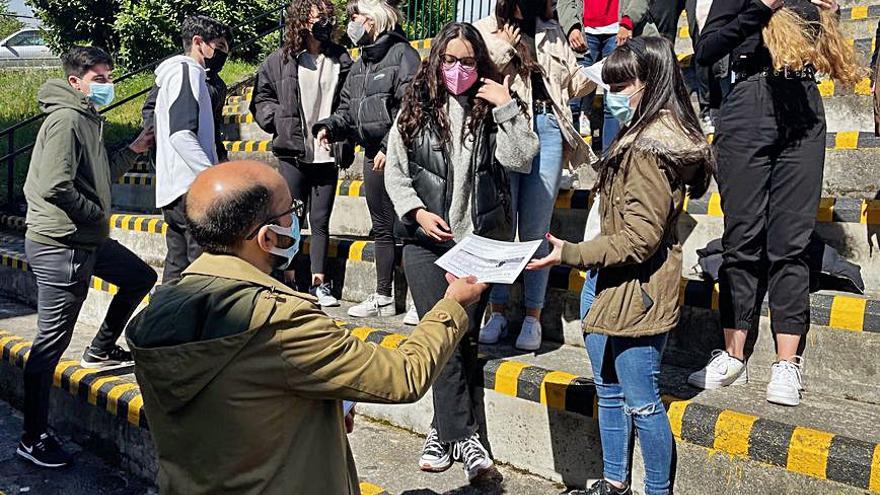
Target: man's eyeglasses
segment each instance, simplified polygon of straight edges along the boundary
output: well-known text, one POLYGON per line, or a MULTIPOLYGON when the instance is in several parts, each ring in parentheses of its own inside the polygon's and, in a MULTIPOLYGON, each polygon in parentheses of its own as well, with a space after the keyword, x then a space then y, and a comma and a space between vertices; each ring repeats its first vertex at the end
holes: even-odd
POLYGON ((298 217, 302 217, 304 213, 304 205, 302 201, 298 200, 294 200, 290 209, 280 214, 271 217, 265 220, 258 225, 245 239, 250 240, 254 238, 263 226, 273 224, 280 218, 293 214, 298 217))
POLYGON ((467 68, 472 69, 476 68, 477 62, 474 57, 464 57, 460 58, 447 54, 442 55, 442 60, 444 65, 451 66, 455 64, 456 62, 460 62, 462 66, 467 68))

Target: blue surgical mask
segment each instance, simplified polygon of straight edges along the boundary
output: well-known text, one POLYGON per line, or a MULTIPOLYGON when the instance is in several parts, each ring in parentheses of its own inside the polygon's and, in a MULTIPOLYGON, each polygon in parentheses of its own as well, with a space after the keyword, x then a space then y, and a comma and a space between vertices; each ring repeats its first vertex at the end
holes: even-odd
POLYGON ((97 106, 106 106, 113 102, 115 98, 115 87, 113 83, 96 83, 94 82, 90 84, 90 90, 89 99, 97 106))
POLYGON ((267 228, 279 235, 285 236, 293 239, 291 246, 287 248, 273 247, 269 252, 285 259, 283 265, 276 267, 281 270, 285 270, 289 267, 300 248, 301 232, 299 220, 297 216, 291 213, 291 225, 288 227, 270 224, 267 228))
POLYGON ((629 125, 634 115, 634 110, 630 103, 632 97, 644 88, 642 88, 631 94, 626 94, 618 92, 608 92, 605 96, 605 103, 608 109, 615 118, 621 123, 625 125, 629 125))

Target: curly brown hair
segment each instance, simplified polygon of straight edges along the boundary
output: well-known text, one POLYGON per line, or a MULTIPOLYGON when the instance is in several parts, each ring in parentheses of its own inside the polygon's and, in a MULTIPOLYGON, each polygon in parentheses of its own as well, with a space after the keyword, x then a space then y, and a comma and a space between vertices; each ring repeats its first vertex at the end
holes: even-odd
POLYGON ((322 19, 329 19, 335 21, 334 6, 330 0, 293 0, 288 8, 285 32, 285 40, 283 48, 285 62, 296 57, 298 53, 305 49, 306 43, 306 38, 309 32, 309 21, 311 17, 312 8, 317 8, 319 14, 322 19))
MULTIPOLYGON (((495 70, 482 37, 474 27, 467 23, 452 22, 445 25, 433 40, 429 56, 421 65, 403 99, 398 122, 398 129, 405 144, 409 147, 424 130, 433 128, 444 142, 449 142, 451 138, 448 116, 445 108, 449 94, 445 86, 442 70, 443 58, 446 48, 451 40, 460 39, 470 44, 473 50, 480 78, 487 78, 498 81, 500 76, 495 70)), ((491 118, 491 104, 484 100, 475 97, 479 82, 467 92, 472 103, 466 129, 475 140, 479 128, 487 119, 491 118)))
POLYGON ((774 69, 778 71, 785 69, 799 70, 808 64, 813 65, 816 70, 847 86, 853 86, 867 75, 867 70, 858 65, 853 47, 844 38, 839 29, 836 14, 828 11, 821 11, 818 22, 809 21, 790 8, 784 7, 774 13, 769 22, 763 29, 764 42, 771 53, 774 69))

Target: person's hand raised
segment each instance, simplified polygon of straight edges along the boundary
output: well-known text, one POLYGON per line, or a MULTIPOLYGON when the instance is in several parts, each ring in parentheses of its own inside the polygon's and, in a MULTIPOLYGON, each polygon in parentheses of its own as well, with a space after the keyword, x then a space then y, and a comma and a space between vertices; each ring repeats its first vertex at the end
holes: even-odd
POLYGON ((469 276, 465 278, 459 278, 447 272, 446 279, 449 284, 445 294, 445 298, 452 299, 459 303, 462 307, 466 307, 477 302, 484 291, 488 288, 488 284, 482 283, 478 283, 475 276, 469 276))
POLYGON ((513 46, 517 46, 521 39, 521 35, 519 27, 512 24, 506 24, 495 32, 495 36, 513 46))
POLYGON ((478 90, 476 96, 485 100, 496 107, 501 107, 509 103, 512 99, 510 92, 510 76, 506 75, 502 85, 493 80, 486 78, 481 79, 482 84, 478 90))
POLYGON ((839 7, 837 0, 811 0, 812 3, 821 9, 833 12, 837 11, 839 7))

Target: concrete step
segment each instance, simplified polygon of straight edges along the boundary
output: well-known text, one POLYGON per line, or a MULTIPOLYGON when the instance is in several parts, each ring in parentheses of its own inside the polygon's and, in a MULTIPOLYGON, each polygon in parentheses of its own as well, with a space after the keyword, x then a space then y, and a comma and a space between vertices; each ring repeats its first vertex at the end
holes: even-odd
MULTIPOLYGON (((770 405, 763 400, 763 387, 753 385, 702 393, 683 384, 687 370, 665 365, 660 379, 677 445, 676 493, 847 493, 880 492, 880 433, 873 427, 880 418, 879 406, 808 393, 800 407, 793 409, 770 405)), ((485 418, 484 438, 498 461, 575 487, 600 474, 601 458, 595 414, 595 390, 590 377, 588 358, 581 348, 546 347, 536 354, 522 354, 506 346, 482 347, 482 393, 478 395, 485 418)), ((65 430, 92 426, 91 433, 127 454, 121 460, 149 473, 152 458, 140 394, 130 376, 97 376, 92 370, 80 370, 73 361, 60 364, 53 399, 65 416, 54 421, 65 430)), ((20 370, 30 345, 34 324, 31 316, 23 336, 16 319, 5 319, 0 344, 4 365, 0 366, 1 388, 20 400, 20 370)), ((433 414, 430 394, 413 405, 396 406, 358 405, 360 414, 418 432, 425 432, 433 414)), ((360 326, 351 330, 356 337, 387 347, 397 347, 409 330, 400 327, 397 334, 360 326)), ((633 484, 640 488, 644 470, 636 451, 633 484)), ((418 455, 418 441, 405 446, 413 458, 418 455)))
MULTIPOLYGON (((823 291, 811 295, 812 328, 804 355, 811 372, 811 386, 814 391, 880 404, 880 366, 871 356, 880 351, 880 297, 846 295, 823 291)), ((667 359, 678 366, 698 368, 706 362, 713 349, 724 347, 717 314, 718 290, 707 282, 683 279, 681 292, 682 314, 678 330, 669 341, 667 359)), ((583 273, 563 266, 552 269, 542 322, 545 341, 583 347, 583 338, 578 312, 583 273)), ((344 301, 360 301, 373 292, 375 285, 374 249, 371 242, 335 239, 330 245, 327 272, 338 296, 344 301)), ((10 268, 0 272, 10 296, 17 294, 28 304, 34 304, 36 291, 32 276, 21 269, 27 269, 21 235, 3 234, 0 238, 4 247, 2 264, 10 268)), ((769 381, 769 367, 775 360, 766 303, 762 307, 757 341, 751 356, 752 380, 769 381)), ((165 251, 160 236, 155 234, 137 236, 114 228, 114 237, 138 252, 147 262, 160 263, 165 251)), ((84 307, 82 321, 97 325, 102 320, 105 308, 116 288, 96 278, 93 284, 95 295, 84 307)), ((522 319, 520 283, 513 286, 509 316, 514 330, 522 319)), ((403 313, 406 297, 406 280, 399 268, 394 277, 399 311, 403 313)), ((308 285, 308 262, 303 256, 296 265, 301 274, 301 284, 308 285)), ((303 251, 307 254, 309 245, 306 240, 303 251)))

